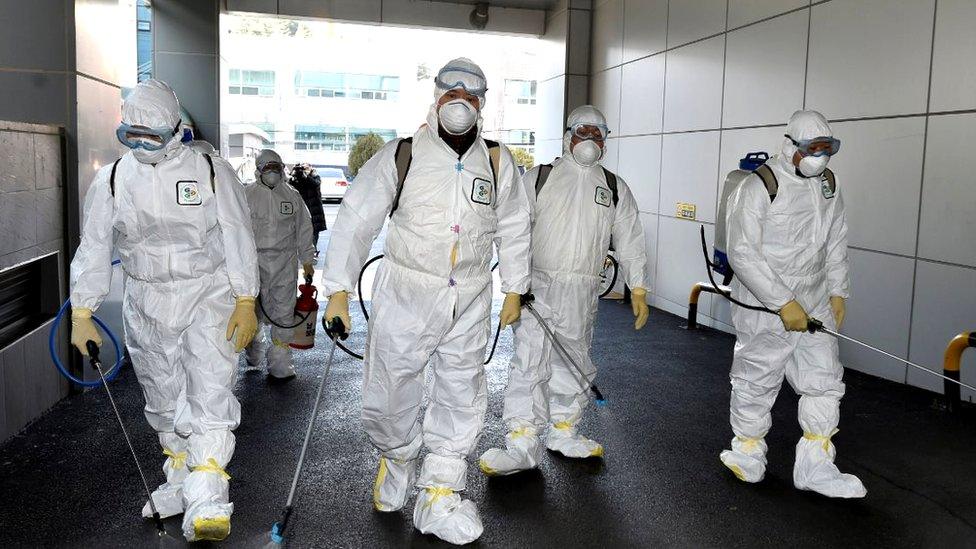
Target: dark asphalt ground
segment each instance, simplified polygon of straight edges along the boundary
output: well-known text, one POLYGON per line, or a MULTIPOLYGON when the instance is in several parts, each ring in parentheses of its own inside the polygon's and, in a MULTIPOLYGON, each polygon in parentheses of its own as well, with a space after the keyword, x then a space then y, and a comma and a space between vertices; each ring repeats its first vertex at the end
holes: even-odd
MULTIPOLYGON (((758 485, 742 484, 718 462, 718 454, 731 438, 727 422, 728 389, 727 376, 733 339, 713 330, 684 331, 679 318, 654 310, 646 332, 633 333, 628 306, 606 301, 602 303, 594 357, 601 368, 599 382, 611 405, 590 411, 582 430, 607 446, 605 461, 574 461, 549 455, 538 472, 490 480, 471 467, 467 495, 479 505, 486 531, 476 545, 487 547, 746 547, 791 545, 805 547, 972 547, 976 530, 976 430, 973 417, 950 418, 934 407, 932 394, 848 371, 840 435, 835 436, 841 469, 860 475, 870 493, 863 501, 837 501, 794 489, 791 480, 793 446, 801 433, 795 421, 796 396, 786 387, 774 410, 775 426, 768 439, 770 464, 766 480, 758 485)), ((137 515, 146 498, 102 389, 67 398, 0 449, 0 547, 156 547, 153 525, 137 515)), ((292 525, 289 547, 422 547, 447 545, 412 529, 412 500, 401 513, 381 514, 371 510, 371 489, 377 458, 359 426, 360 362, 337 354, 309 456, 292 525)), ((285 385, 268 385, 263 372, 241 372, 236 391, 243 405, 243 423, 237 431, 237 453, 229 468, 235 510, 232 535, 220 546, 244 547, 263 542, 285 499, 327 347, 321 333, 315 351, 296 353, 298 379, 285 385)), ((153 485, 162 481, 159 450, 141 414, 142 396, 129 369, 112 386, 153 485)), ((504 333, 489 371, 490 395, 486 429, 477 453, 504 440, 500 419, 511 337, 504 333)), ((360 314, 353 316, 358 329, 350 339, 352 348, 362 349, 364 334, 360 314)), ((179 518, 166 520, 170 532, 179 539, 179 518)))
MULTIPOLYGON (((485 547, 855 547, 976 547, 976 413, 950 418, 933 405, 933 394, 852 372, 846 374, 848 392, 842 406, 841 432, 835 437, 840 469, 859 475, 869 490, 866 500, 838 502, 792 487, 793 448, 801 433, 796 421, 796 397, 786 385, 775 408, 766 480, 755 486, 739 482, 717 459, 732 437, 728 424, 728 373, 734 338, 714 330, 685 331, 682 319, 653 309, 646 330, 635 334, 628 305, 602 302, 593 356, 600 369, 598 384, 611 403, 607 408, 591 408, 581 430, 606 445, 605 460, 573 461, 549 454, 538 472, 488 480, 472 465, 466 495, 478 504, 486 530, 475 545, 485 547)), ((166 520, 172 543, 160 544, 152 524, 138 516, 146 497, 104 392, 101 388, 65 399, 21 433, 0 445, 0 547, 183 547, 179 517, 166 520)), ((383 514, 372 511, 371 492, 378 457, 365 438, 359 422, 361 363, 339 352, 329 378, 290 529, 289 547, 450 547, 412 527, 413 499, 401 513, 383 514)), ((321 332, 315 350, 295 352, 298 379, 283 385, 269 385, 263 372, 242 370, 236 387, 244 418, 237 434, 237 452, 229 467, 234 514, 232 535, 220 547, 260 547, 284 504, 328 347, 321 332)), ((141 412, 143 398, 130 368, 111 385, 153 488, 163 480, 159 447, 141 412)), ((488 372, 490 392, 486 428, 476 454, 503 442, 502 403, 512 345, 510 331, 503 334, 488 372)), ((362 350, 365 335, 363 317, 354 303, 351 349, 362 350)), ((331 225, 338 207, 328 206, 327 216, 331 225)), ((37 367, 51 367, 46 356, 37 358, 37 367)), ((328 233, 323 233, 318 249, 327 247, 328 233)))

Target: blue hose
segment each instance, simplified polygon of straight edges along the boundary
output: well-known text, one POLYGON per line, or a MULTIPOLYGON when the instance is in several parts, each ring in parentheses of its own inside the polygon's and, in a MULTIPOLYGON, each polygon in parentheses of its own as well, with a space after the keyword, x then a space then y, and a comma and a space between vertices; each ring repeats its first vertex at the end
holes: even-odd
MULTIPOLYGON (((86 381, 76 377, 69 372, 60 360, 56 349, 57 345, 57 331, 66 311, 70 308, 70 300, 66 300, 60 308, 53 322, 49 335, 49 352, 54 364, 62 376, 76 384, 85 387, 99 386, 102 381, 86 381)), ((107 381, 113 380, 117 375, 123 360, 122 348, 115 335, 106 324, 94 315, 93 320, 108 336, 115 348, 117 360, 105 377, 107 381)), ((111 265, 119 264, 121 260, 114 260, 111 265)))

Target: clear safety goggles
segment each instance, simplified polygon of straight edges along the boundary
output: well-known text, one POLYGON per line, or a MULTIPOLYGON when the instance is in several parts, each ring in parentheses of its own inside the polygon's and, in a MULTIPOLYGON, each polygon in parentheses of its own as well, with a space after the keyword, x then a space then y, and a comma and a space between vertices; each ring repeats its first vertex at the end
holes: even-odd
POLYGON ((179 124, 174 128, 148 128, 140 126, 134 126, 123 123, 118 127, 116 134, 118 139, 122 144, 131 149, 143 148, 148 151, 158 151, 165 147, 169 140, 176 134, 179 124))
POLYGON ((274 161, 268 161, 258 167, 259 172, 263 174, 266 173, 275 172, 284 173, 284 164, 274 161))
POLYGON ((578 139, 600 141, 605 140, 610 132, 607 126, 602 124, 576 123, 568 129, 572 135, 579 138, 578 139))
POLYGON ((827 156, 832 156, 839 152, 841 141, 832 137, 818 137, 799 141, 786 134, 785 136, 796 146, 803 156, 810 156, 814 157, 827 156))
POLYGON ((483 77, 477 73, 461 67, 444 67, 438 74, 435 80, 436 87, 443 90, 449 90, 457 88, 462 88, 469 94, 484 98, 487 91, 487 86, 483 77))

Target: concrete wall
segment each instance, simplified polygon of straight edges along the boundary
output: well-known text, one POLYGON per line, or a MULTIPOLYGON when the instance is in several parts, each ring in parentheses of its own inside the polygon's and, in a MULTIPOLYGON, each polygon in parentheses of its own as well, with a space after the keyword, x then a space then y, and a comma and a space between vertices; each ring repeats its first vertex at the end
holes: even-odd
POLYGON ((562 137, 564 132, 566 116, 573 108, 588 103, 589 62, 590 50, 591 0, 563 0, 547 13, 544 43, 547 50, 545 58, 551 61, 547 71, 540 80, 538 86, 538 100, 542 114, 540 126, 537 131, 536 156, 537 163, 545 163, 562 154, 562 137))
POLYGON ((205 139, 219 149, 226 150, 226 138, 220 132, 219 80, 220 70, 219 47, 219 8, 217 0, 154 0, 152 5, 153 21, 153 76, 168 83, 176 92, 182 107, 189 113, 197 127, 200 138, 205 139))
MULTIPOLYGON (((654 305, 684 315, 690 286, 706 276, 698 242, 698 226, 702 222, 711 241, 721 183, 747 150, 778 151, 788 115, 800 108, 818 109, 828 116, 844 147, 831 163, 845 194, 849 217, 853 291, 845 333, 876 344, 900 356, 941 369, 943 348, 956 333, 976 328, 976 201, 970 147, 976 132, 976 4, 970 0, 833 0, 811 3, 805 0, 600 0, 594 12, 590 91, 592 100, 606 111, 613 130, 607 161, 634 187, 648 236, 647 247, 652 264, 654 305), (676 202, 695 202, 699 219, 693 223, 675 218, 676 202)), ((848 367, 941 392, 942 381, 875 354, 842 343, 842 357, 848 367)), ((729 330, 729 308, 725 300, 703 295, 698 309, 704 322, 729 330)), ((962 380, 976 383, 976 353, 964 358, 962 380)))
MULTIPOLYGON (((51 251, 60 251, 64 268, 77 244, 81 200, 96 169, 118 157, 120 149, 114 135, 120 116, 120 86, 126 75, 119 70, 119 61, 129 48, 134 48, 134 29, 125 28, 125 7, 116 0, 32 0, 30 2, 0 2, 0 120, 30 125, 3 123, 0 163, 5 167, 0 178, 0 228, 5 236, 0 244, 0 268, 37 258, 51 251), (40 123, 64 128, 67 152, 62 160, 56 128, 31 126, 40 123), (132 43, 125 40, 130 31, 132 43), (62 178, 62 161, 66 177, 62 178)), ((46 351, 47 325, 0 351, 1 382, 6 420, 0 426, 0 440, 16 432, 63 394, 66 386, 52 385, 48 375, 54 373, 46 351)), ((103 314, 113 325, 115 316, 109 303, 103 314)), ((62 340, 60 351, 66 360, 66 344, 62 340)))
MULTIPOLYGON (((65 262, 63 221, 65 188, 62 173, 62 136, 59 126, 6 122, 0 121, 0 147, 6 160, 0 179, 0 235, 0 271, 51 253, 57 253, 62 267, 65 262)), ((67 393, 68 387, 48 359, 47 343, 50 320, 0 350, 0 441, 14 434, 67 393)), ((62 360, 66 360, 66 338, 61 338, 58 349, 62 360)), ((67 285, 61 268, 60 285, 62 289, 67 285)))

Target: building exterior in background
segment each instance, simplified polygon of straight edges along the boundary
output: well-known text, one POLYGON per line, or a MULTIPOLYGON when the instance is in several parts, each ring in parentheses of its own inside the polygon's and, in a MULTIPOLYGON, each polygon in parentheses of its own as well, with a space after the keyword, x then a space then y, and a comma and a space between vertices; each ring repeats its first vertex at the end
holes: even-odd
POLYGON ((136 45, 137 67, 137 83, 152 78, 152 55, 153 51, 152 34, 152 13, 150 0, 135 0, 136 18, 136 45))
MULTIPOLYGON (((253 142, 256 127, 268 135, 264 146, 276 148, 286 163, 306 162, 318 166, 347 166, 349 150, 360 136, 372 131, 386 140, 412 135, 425 120, 433 98, 433 80, 438 69, 452 57, 467 56, 483 67, 490 84, 483 116, 484 136, 533 153, 536 127, 541 123, 535 85, 541 66, 538 39, 506 36, 313 21, 293 21, 224 14, 221 23, 221 123, 230 129, 230 143, 253 142), (250 128, 248 138, 234 137, 234 128, 250 128)), ((234 165, 247 164, 254 147, 232 147, 228 152, 234 165)), ((239 172, 248 179, 252 172, 246 165, 239 172)))

